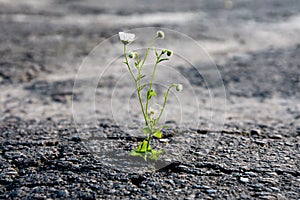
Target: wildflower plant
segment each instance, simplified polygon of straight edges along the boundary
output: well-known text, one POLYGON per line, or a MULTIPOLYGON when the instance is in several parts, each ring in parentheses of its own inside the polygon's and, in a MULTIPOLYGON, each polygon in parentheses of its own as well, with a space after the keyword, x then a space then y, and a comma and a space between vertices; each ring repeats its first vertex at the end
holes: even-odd
POLYGON ((129 153, 133 156, 141 156, 147 161, 148 157, 151 160, 157 161, 159 157, 164 151, 162 150, 156 150, 151 147, 151 140, 155 138, 160 140, 163 136, 162 130, 168 126, 159 126, 159 121, 165 109, 167 101, 168 96, 171 89, 174 88, 178 91, 182 91, 182 85, 174 83, 169 86, 166 90, 164 94, 163 103, 158 112, 150 107, 150 101, 152 98, 158 96, 153 85, 156 71, 158 64, 162 62, 168 61, 173 54, 172 50, 164 49, 158 51, 153 45, 157 39, 164 39, 165 35, 163 31, 158 31, 156 35, 150 42, 143 57, 134 51, 127 51, 127 46, 135 40, 135 34, 122 32, 119 32, 119 36, 120 40, 123 44, 123 52, 125 60, 123 62, 127 67, 135 83, 135 86, 137 90, 137 95, 145 123, 145 127, 143 129, 144 134, 145 132, 146 137, 143 141, 139 143, 138 147, 129 153), (150 83, 144 84, 140 81, 147 76, 141 73, 150 52, 151 51, 155 52, 156 60, 154 65, 150 83), (142 91, 146 89, 147 90, 146 97, 142 98, 142 91), (133 60, 134 66, 130 65, 129 59, 133 60))

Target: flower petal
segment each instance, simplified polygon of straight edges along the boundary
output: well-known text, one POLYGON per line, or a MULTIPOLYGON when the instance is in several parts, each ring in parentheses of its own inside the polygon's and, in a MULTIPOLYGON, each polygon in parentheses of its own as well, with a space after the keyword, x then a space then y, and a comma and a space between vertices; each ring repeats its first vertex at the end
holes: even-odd
POLYGON ((135 34, 122 32, 119 32, 119 37, 122 43, 124 44, 128 44, 134 41, 135 39, 135 34))

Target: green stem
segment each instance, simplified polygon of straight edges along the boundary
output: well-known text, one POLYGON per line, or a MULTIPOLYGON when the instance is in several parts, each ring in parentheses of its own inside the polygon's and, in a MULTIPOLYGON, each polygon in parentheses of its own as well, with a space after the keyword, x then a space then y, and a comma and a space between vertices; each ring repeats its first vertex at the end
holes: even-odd
POLYGON ((157 123, 161 117, 166 105, 167 97, 168 99, 169 92, 172 87, 176 87, 175 86, 173 83, 171 86, 169 86, 164 96, 164 99, 163 106, 157 119, 156 120, 157 123))
MULTIPOLYGON (((134 75, 130 67, 127 56, 126 51, 126 46, 124 43, 124 51, 125 63, 127 66, 129 70, 131 75, 135 81, 135 83, 137 90, 139 102, 141 107, 144 118, 146 125, 147 127, 148 125, 147 117, 145 112, 144 107, 141 96, 140 91, 139 81, 137 79, 134 75)), ((138 75, 140 75, 140 69, 138 72, 138 75)))
POLYGON ((136 78, 133 73, 130 67, 127 56, 126 51, 126 46, 124 43, 124 50, 125 64, 126 64, 131 75, 135 81, 136 83, 136 78))
MULTIPOLYGON (((145 56, 142 61, 141 66, 140 64, 139 70, 141 70, 145 63, 145 61, 146 61, 149 54, 149 51, 151 47, 152 47, 154 43, 157 38, 157 36, 153 38, 148 45, 145 55, 145 56)), ((145 110, 146 112, 144 116, 145 116, 146 126, 148 126, 151 130, 152 128, 153 127, 149 127, 149 124, 146 118, 146 114, 148 119, 148 109, 149 103, 147 98, 145 110)), ((149 87, 152 87, 152 83, 151 86, 149 87)))
POLYGON ((152 74, 151 82, 150 83, 150 87, 152 88, 153 83, 156 70, 158 64, 161 56, 163 55, 161 54, 157 57, 156 61, 152 74))
POLYGON ((146 60, 148 56, 150 48, 152 47, 154 43, 157 38, 157 36, 153 38, 153 39, 149 44, 146 51, 145 56, 140 67, 141 69, 145 63, 146 60))
POLYGON ((139 88, 138 90, 138 97, 140 104, 143 114, 146 126, 148 126, 148 123, 146 114, 143 106, 142 100, 139 88))
MULTIPOLYGON (((160 54, 156 59, 156 64, 155 62, 154 68, 152 74, 150 85, 149 91, 151 89, 152 89, 154 78, 157 66, 159 62, 159 60, 162 54, 160 54)), ((148 113, 149 101, 151 101, 147 99, 146 104, 146 110, 148 113)))

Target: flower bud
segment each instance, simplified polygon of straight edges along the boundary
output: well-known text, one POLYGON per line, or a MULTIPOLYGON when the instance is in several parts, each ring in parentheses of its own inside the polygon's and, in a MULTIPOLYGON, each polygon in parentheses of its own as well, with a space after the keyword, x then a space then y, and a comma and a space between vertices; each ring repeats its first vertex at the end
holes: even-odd
POLYGON ((149 111, 150 115, 155 115, 157 111, 150 107, 149 111))
POLYGON ((169 50, 167 50, 167 56, 169 56, 169 57, 173 55, 173 51, 169 50))
POLYGON ((129 52, 128 55, 129 58, 134 59, 136 56, 135 52, 129 52))
POLYGON ((176 91, 180 91, 178 92, 182 91, 183 87, 182 84, 177 84, 176 87, 176 91))
POLYGON ((166 36, 165 35, 163 31, 157 31, 157 37, 162 39, 166 36))

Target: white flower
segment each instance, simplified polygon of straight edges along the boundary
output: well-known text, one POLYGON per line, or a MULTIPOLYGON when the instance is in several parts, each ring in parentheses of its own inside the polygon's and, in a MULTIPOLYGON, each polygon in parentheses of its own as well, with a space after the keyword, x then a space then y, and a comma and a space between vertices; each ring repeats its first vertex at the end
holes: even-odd
POLYGON ((157 37, 162 39, 166 36, 165 35, 163 31, 157 31, 157 37))
POLYGON ((176 91, 180 91, 178 92, 182 91, 183 87, 182 84, 177 84, 176 87, 176 91))
POLYGON ((125 44, 125 45, 130 43, 134 41, 135 39, 135 34, 122 32, 119 32, 119 37, 122 43, 125 44))

